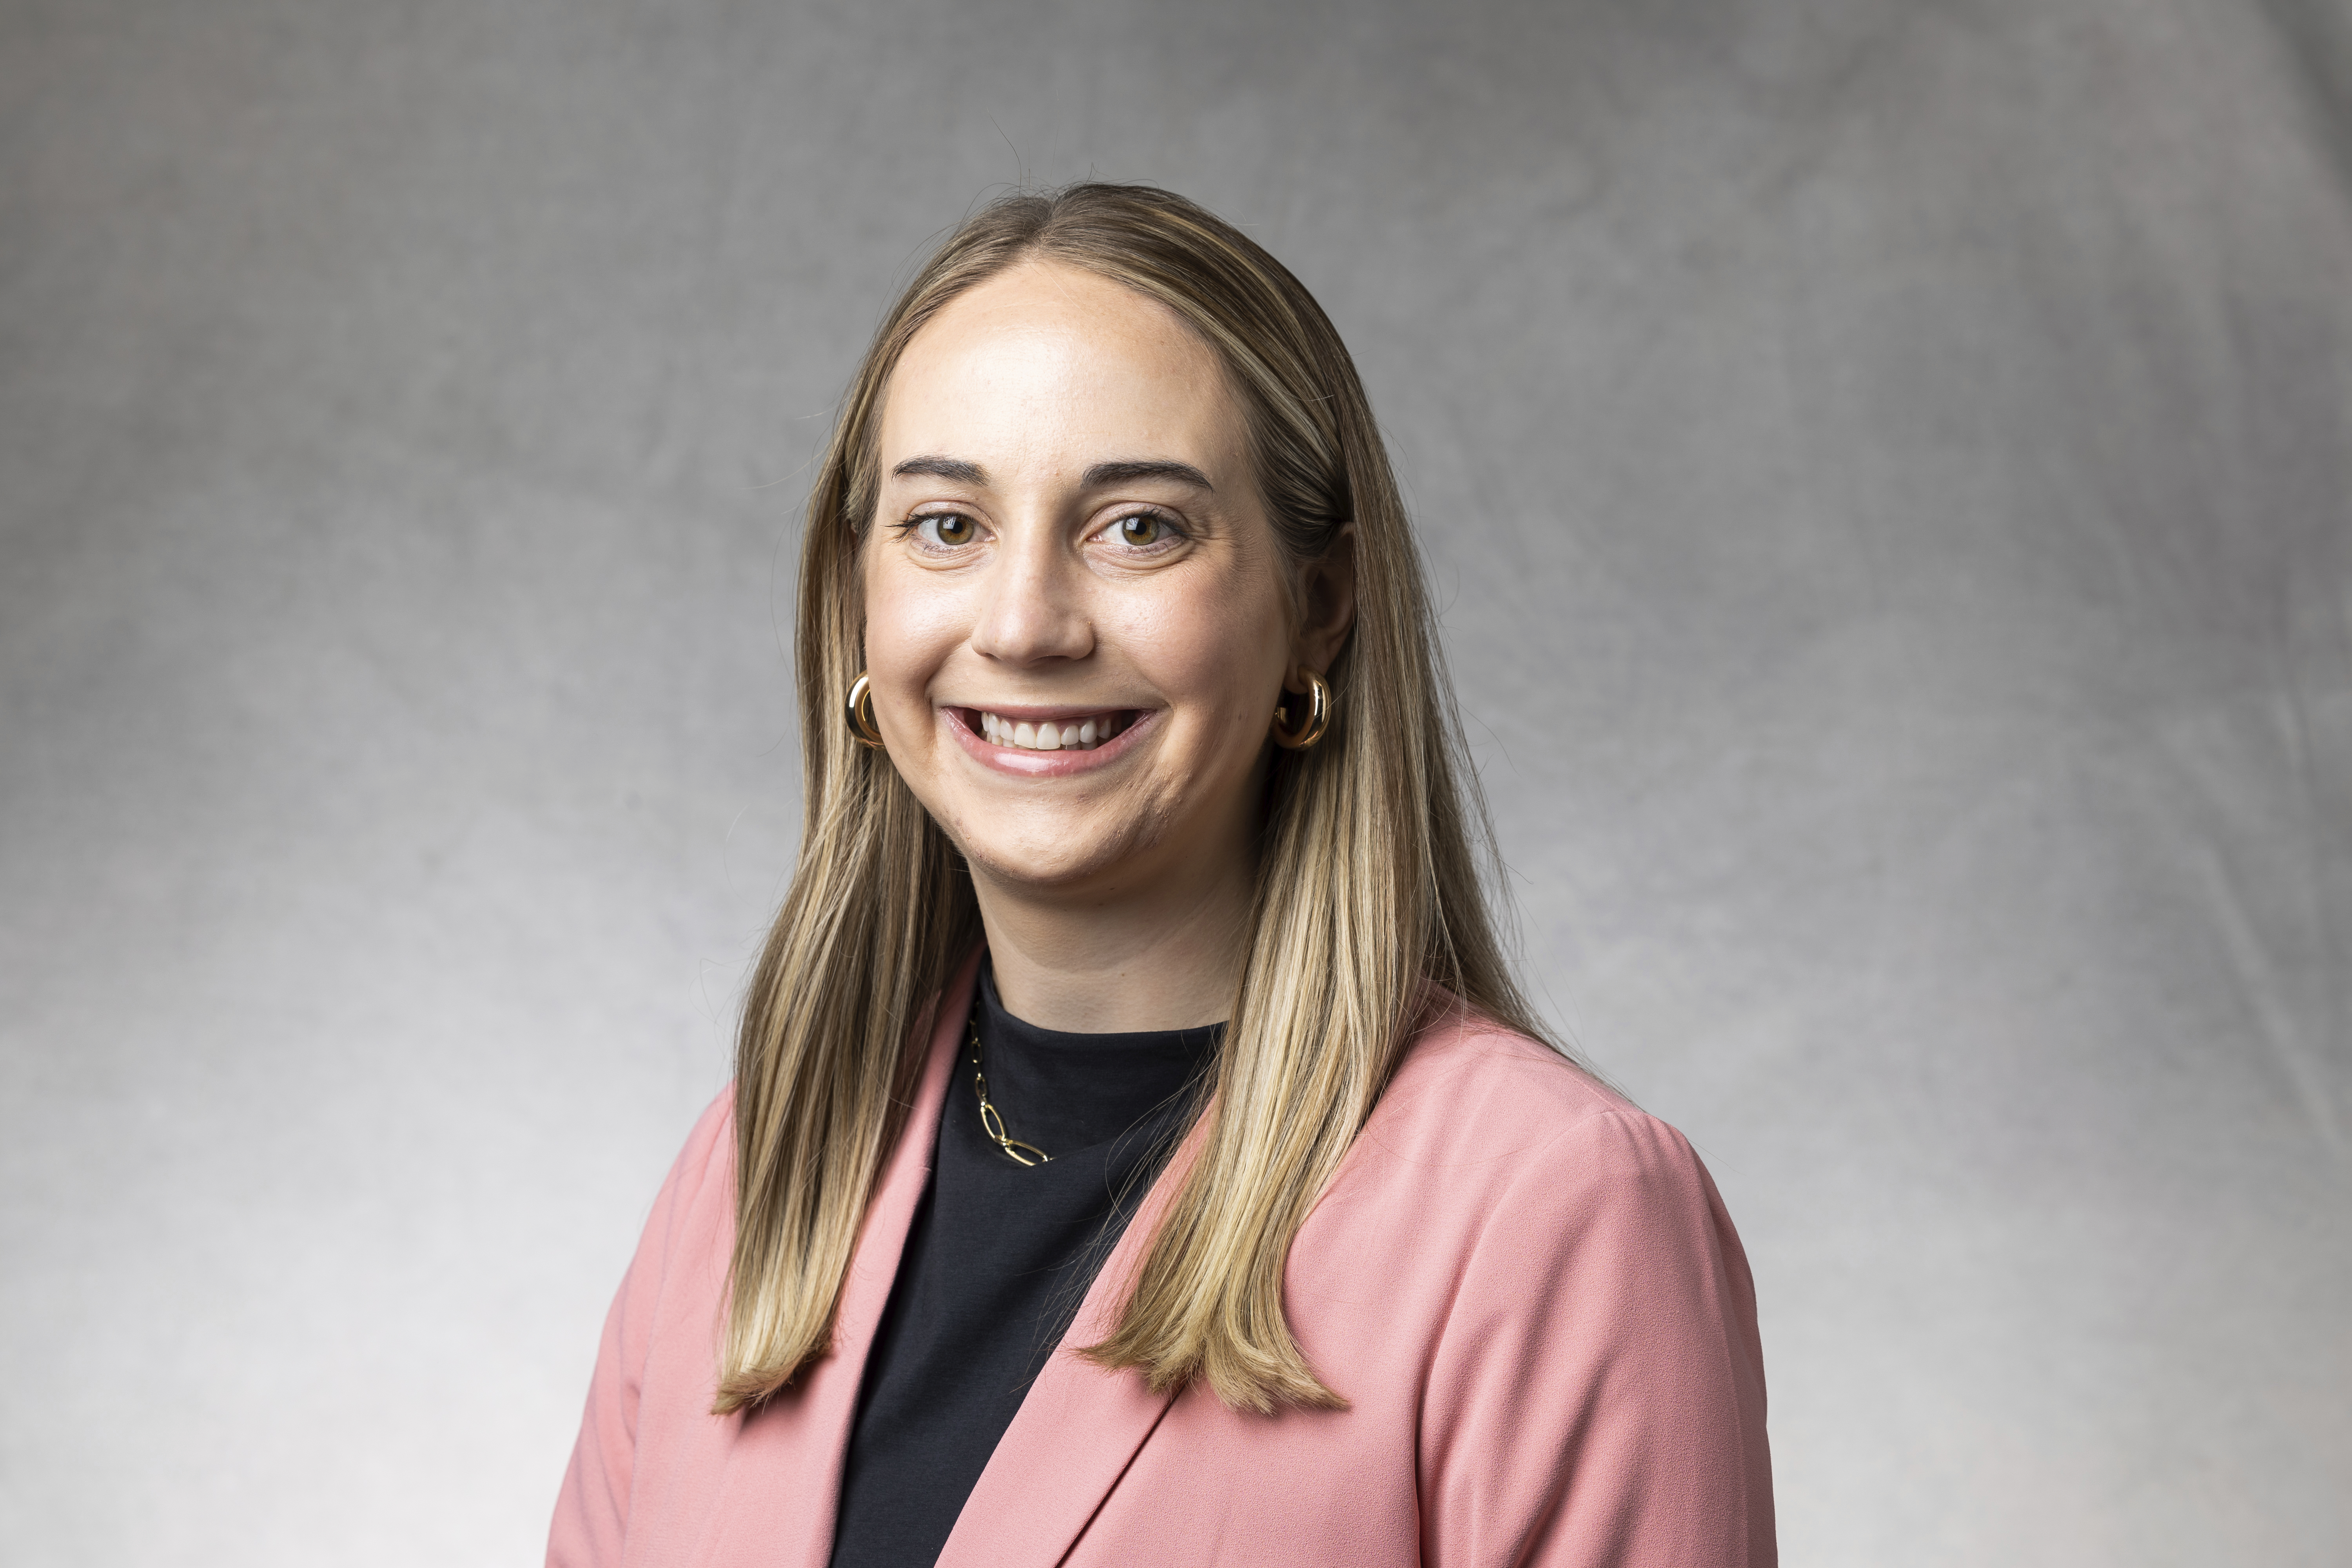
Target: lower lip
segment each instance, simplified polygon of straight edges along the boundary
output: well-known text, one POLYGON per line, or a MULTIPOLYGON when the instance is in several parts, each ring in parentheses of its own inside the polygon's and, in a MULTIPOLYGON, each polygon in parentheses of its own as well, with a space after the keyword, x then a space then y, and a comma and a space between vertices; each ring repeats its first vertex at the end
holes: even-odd
POLYGON ((1156 710, 1137 710, 1134 719, 1118 734, 1089 750, 1038 751, 996 744, 974 731, 961 709, 949 708, 937 710, 961 746, 980 763, 1001 773, 1035 778, 1063 777, 1098 770, 1113 764, 1157 719, 1156 710))

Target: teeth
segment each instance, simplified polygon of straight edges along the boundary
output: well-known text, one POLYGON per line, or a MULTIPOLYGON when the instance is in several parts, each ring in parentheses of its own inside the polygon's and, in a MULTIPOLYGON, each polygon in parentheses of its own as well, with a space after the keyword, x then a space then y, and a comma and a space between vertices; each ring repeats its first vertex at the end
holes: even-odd
POLYGON ((981 731, 984 738, 995 744, 1038 751, 1090 750, 1115 736, 1122 727, 1117 715, 1103 715, 1068 723, 1013 721, 983 710, 980 715, 981 731))

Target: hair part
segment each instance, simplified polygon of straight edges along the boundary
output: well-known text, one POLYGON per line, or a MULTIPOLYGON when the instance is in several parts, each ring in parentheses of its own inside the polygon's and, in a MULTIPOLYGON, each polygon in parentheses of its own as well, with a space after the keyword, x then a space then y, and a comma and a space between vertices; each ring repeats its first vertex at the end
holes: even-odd
POLYGON ((1169 308, 1218 353, 1243 401, 1260 490, 1292 584, 1353 525, 1354 627, 1329 671, 1335 714, 1324 741, 1307 752, 1274 752, 1250 938, 1206 1101, 1202 1148, 1146 1245, 1111 1335, 1083 1353, 1165 1392, 1202 1380, 1230 1407, 1256 1411, 1346 1403, 1304 1359, 1281 1308, 1287 1249, 1386 1086, 1403 1046, 1434 1005, 1465 1009, 1531 1036, 1541 1033, 1510 976, 1486 902, 1495 863, 1407 516, 1358 374, 1337 332, 1305 287, 1255 241, 1192 202, 1151 187, 1090 183, 996 200, 964 223, 919 271, 886 316, 843 403, 809 505, 802 553, 796 644, 805 795, 802 855, 751 984, 737 1047, 737 1224, 715 1411, 727 1414, 770 1397, 830 1349, 841 1288, 878 1173, 904 1122, 940 987, 980 935, 979 907, 961 857, 883 754, 852 743, 838 702, 864 664, 859 555, 879 490, 879 423, 890 377, 913 334, 964 291, 1027 260, 1055 261, 1113 279, 1169 308))

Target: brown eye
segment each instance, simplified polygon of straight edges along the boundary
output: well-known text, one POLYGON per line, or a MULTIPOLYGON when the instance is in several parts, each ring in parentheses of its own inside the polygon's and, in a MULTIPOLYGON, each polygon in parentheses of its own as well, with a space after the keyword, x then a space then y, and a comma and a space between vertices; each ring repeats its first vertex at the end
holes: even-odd
POLYGON ((918 524, 919 532, 927 542, 948 546, 957 546, 970 542, 976 535, 976 523, 964 514, 946 513, 932 513, 920 518, 918 524))
POLYGON ((1121 519, 1118 526, 1120 542, 1132 547, 1147 547, 1160 542, 1169 531, 1167 523, 1161 519, 1150 513, 1139 513, 1121 519))

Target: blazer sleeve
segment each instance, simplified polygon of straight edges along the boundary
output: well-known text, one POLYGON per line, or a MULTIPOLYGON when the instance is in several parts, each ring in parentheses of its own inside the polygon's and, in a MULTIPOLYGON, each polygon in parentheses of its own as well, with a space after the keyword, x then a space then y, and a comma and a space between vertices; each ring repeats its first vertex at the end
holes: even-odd
POLYGON ((1707 1172, 1677 1131, 1637 1110, 1596 1111, 1525 1157, 1489 1211, 1466 1260, 1432 1365, 1423 1417, 1423 1559, 1434 1568, 1772 1568, 1776 1552, 1762 1366, 1752 1283, 1743 1250, 1707 1172))
POLYGON ((557 1500, 546 1559, 549 1568, 615 1568, 623 1560, 635 1464, 639 1403, 657 1313, 684 1220, 699 1201, 709 1201, 713 1182, 723 1183, 731 1165, 731 1089, 704 1110, 660 1189, 636 1249, 607 1315, 579 1436, 557 1500))

